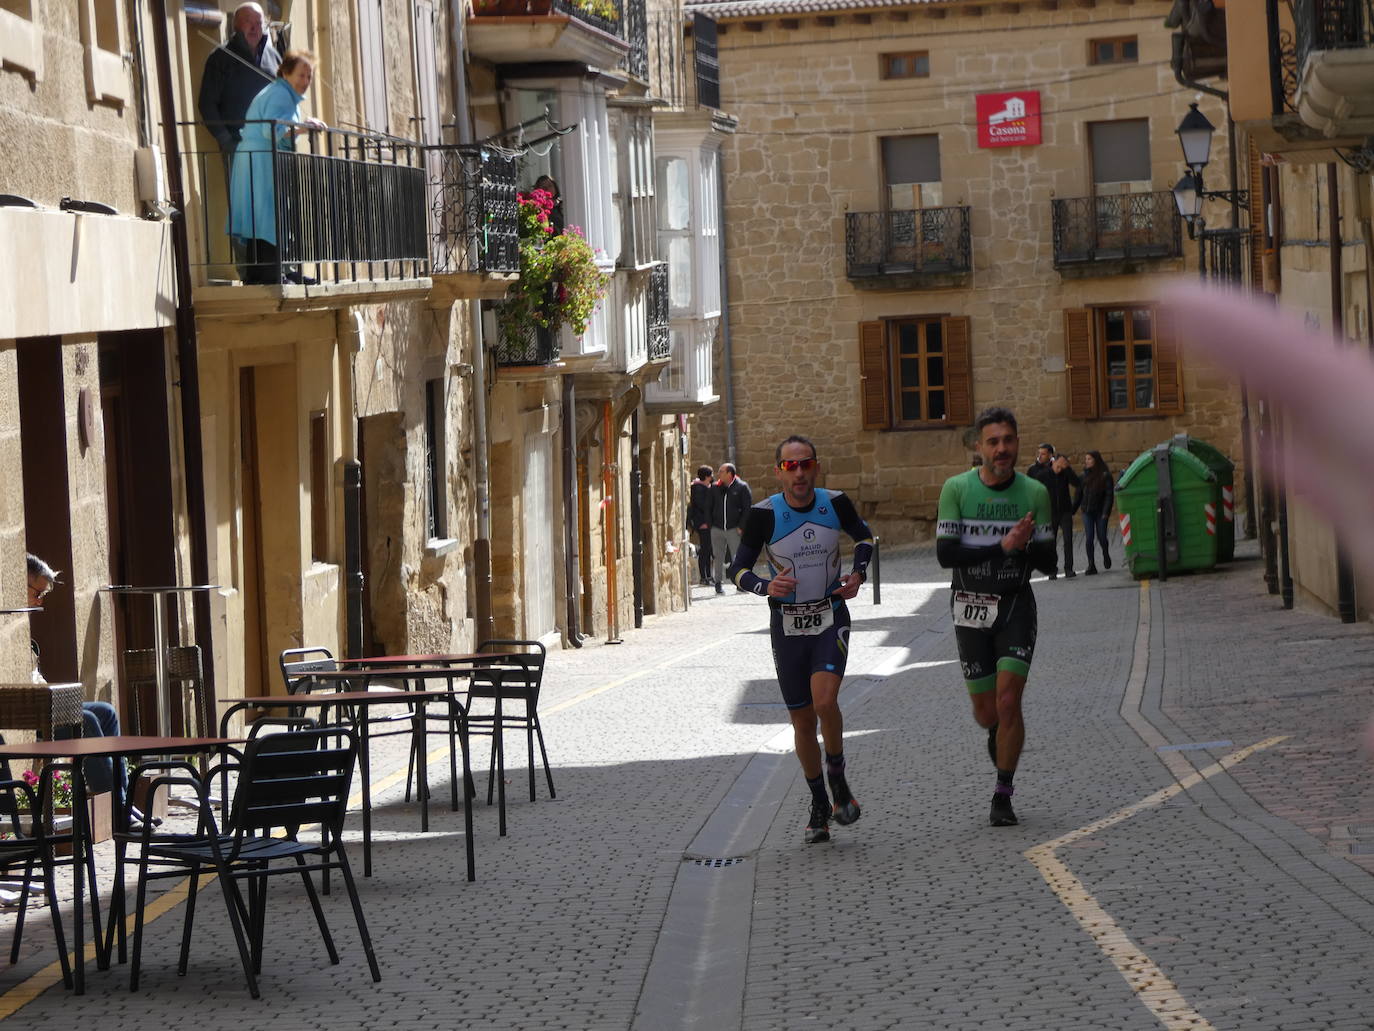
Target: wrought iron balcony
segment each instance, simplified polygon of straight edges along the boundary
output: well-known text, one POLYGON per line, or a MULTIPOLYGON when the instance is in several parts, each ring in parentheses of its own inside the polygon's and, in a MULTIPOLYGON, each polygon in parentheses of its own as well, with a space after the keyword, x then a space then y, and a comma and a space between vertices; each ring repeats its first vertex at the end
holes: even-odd
POLYGON ((1374 135, 1374 0, 1293 0, 1295 85, 1293 104, 1303 122, 1327 138, 1374 135))
MULTIPOLYGON (((414 141, 327 129, 297 135, 296 150, 258 150, 243 142, 230 160, 217 149, 185 152, 192 189, 186 216, 197 225, 199 241, 192 261, 211 284, 303 285, 412 279, 429 275, 429 255, 426 228, 426 180, 422 147, 414 141)), ((293 123, 264 123, 284 132, 293 123)))
POLYGON ((502 322, 501 315, 502 304, 497 303, 496 308, 498 332, 495 353, 496 363, 500 366, 549 366, 559 359, 561 351, 559 334, 529 324, 521 325, 518 329, 502 322))
POLYGON ((1182 253, 1181 223, 1172 194, 1167 191, 1078 197, 1052 200, 1054 263, 1057 268, 1092 264, 1179 257, 1182 253))
POLYGON ((846 267, 849 280, 863 280, 878 277, 934 277, 963 274, 972 271, 969 207, 941 207, 896 211, 852 213, 846 214, 846 267))
POLYGON ((629 74, 642 81, 649 81, 648 26, 645 0, 624 0, 626 36, 630 49, 626 57, 625 67, 629 74))
POLYGON ((519 273, 517 177, 516 154, 476 145, 434 147, 429 150, 431 257, 434 275, 455 273, 512 274, 519 273))
POLYGON ((652 268, 649 281, 647 312, 648 347, 647 358, 650 362, 666 360, 671 356, 669 272, 667 263, 661 263, 652 268))

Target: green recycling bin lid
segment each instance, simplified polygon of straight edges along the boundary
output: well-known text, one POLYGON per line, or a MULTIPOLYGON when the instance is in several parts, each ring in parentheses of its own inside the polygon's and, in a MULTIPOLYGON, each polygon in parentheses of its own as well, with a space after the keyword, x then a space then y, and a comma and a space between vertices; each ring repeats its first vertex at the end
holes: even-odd
MULTIPOLYGON (((1178 472, 1182 469, 1190 471, 1199 481, 1215 481, 1215 475, 1205 462, 1189 451, 1177 446, 1170 446, 1171 472, 1176 487, 1178 483, 1178 472)), ((1141 453, 1118 479, 1116 490, 1128 490, 1132 485, 1133 480, 1145 470, 1154 471, 1154 448, 1141 453)), ((1153 483, 1149 489, 1156 489, 1153 483)))

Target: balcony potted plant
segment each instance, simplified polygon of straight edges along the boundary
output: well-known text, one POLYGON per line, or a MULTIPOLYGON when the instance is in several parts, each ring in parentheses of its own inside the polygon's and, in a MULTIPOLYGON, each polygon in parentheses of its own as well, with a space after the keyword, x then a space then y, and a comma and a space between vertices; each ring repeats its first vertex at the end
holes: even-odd
POLYGON ((584 334, 606 290, 609 276, 596 265, 594 251, 577 226, 568 226, 558 233, 550 217, 555 203, 553 194, 541 188, 518 195, 520 277, 498 308, 498 320, 503 337, 513 341, 528 339, 541 329, 553 336, 566 324, 576 337, 584 334))

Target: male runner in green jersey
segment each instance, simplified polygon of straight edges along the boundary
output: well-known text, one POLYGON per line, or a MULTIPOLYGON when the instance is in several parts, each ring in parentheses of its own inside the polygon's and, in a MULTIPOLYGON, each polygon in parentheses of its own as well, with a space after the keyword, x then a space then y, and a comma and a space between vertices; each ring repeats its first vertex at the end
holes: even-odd
POLYGON ((937 558, 942 567, 953 569, 951 606, 959 655, 976 722, 988 730, 988 749, 998 771, 989 820, 994 827, 1018 823, 1011 804, 1013 779, 1025 737, 1021 701, 1033 655, 1037 632, 1036 603, 1028 581, 1032 569, 1053 572, 1056 560, 1049 494, 1041 483, 1015 471, 1019 447, 1017 421, 1009 409, 991 406, 974 420, 981 466, 947 479, 938 501, 937 558))

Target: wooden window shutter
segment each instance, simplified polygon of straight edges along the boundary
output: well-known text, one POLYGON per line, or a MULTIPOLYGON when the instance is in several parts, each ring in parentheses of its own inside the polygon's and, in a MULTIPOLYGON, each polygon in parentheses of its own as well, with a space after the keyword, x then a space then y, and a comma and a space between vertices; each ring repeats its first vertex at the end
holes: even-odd
POLYGON ((970 319, 964 316, 942 318, 942 335, 945 351, 946 420, 953 425, 970 425, 973 421, 971 375, 970 319))
POLYGON ((1264 199, 1264 171, 1259 150, 1254 142, 1250 140, 1248 156, 1249 202, 1249 259, 1251 284, 1255 291, 1264 290, 1264 273, 1265 229, 1266 215, 1264 199))
POLYGON ((1173 312, 1165 307, 1155 309, 1155 346, 1157 411, 1161 414, 1181 414, 1183 410, 1182 378, 1177 336, 1174 329, 1173 312))
POLYGON ((1093 313, 1088 309, 1066 309, 1064 313, 1065 321, 1065 349, 1067 384, 1068 416, 1072 418, 1090 419, 1097 417, 1097 393, 1095 387, 1095 353, 1093 327, 1093 313))
POLYGON ((881 321, 859 323, 859 359, 862 423, 863 429, 888 429, 891 424, 889 369, 889 360, 886 327, 881 321))

